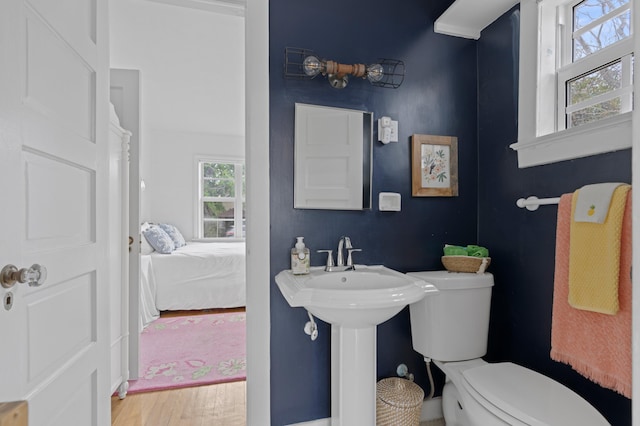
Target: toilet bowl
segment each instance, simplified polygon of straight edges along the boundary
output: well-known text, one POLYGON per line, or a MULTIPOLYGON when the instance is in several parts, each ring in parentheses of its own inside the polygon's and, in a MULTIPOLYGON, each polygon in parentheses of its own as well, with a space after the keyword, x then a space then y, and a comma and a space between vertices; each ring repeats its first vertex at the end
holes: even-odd
POLYGON ((610 425, 599 412, 579 395, 557 382, 543 375, 513 363, 508 362, 491 364, 479 359, 461 362, 435 363, 447 374, 447 382, 443 391, 443 409, 447 426, 466 426, 471 425, 494 426, 502 425, 521 426, 533 425, 537 426, 558 425, 610 425))
POLYGON ((410 306, 412 338, 414 349, 435 363, 446 375, 446 382, 442 394, 443 412, 447 426, 489 426, 512 425, 519 426, 532 425, 539 426, 562 425, 600 426, 609 424, 599 412, 579 395, 557 382, 539 373, 510 362, 488 363, 480 358, 486 354, 491 290, 494 277, 490 274, 453 273, 446 271, 424 271, 410 274, 434 285, 439 291, 438 296, 424 299, 410 306))

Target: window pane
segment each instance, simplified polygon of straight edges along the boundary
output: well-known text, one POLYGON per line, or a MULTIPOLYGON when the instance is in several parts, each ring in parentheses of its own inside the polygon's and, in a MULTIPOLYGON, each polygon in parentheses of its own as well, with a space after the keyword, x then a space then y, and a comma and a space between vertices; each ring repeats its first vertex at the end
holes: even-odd
POLYGON ((614 10, 629 3, 629 0, 585 0, 574 7, 574 31, 583 27, 614 10))
POLYGON ((572 127, 575 127, 584 124, 596 121, 619 114, 621 109, 621 102, 620 98, 614 98, 614 99, 597 104, 574 112, 569 115, 569 119, 572 127))
POLYGON ((203 163, 203 176, 213 178, 228 178, 233 179, 234 177, 235 168, 234 164, 216 163, 203 163))
POLYGON ((233 202, 203 202, 203 217, 206 219, 228 219, 233 221, 234 213, 233 202))
POLYGON ((201 213, 202 233, 202 238, 245 238, 244 214, 245 168, 244 163, 218 163, 214 161, 200 163, 201 180, 200 197, 205 197, 206 201, 202 200, 199 209, 201 213), (242 207, 242 213, 237 215, 238 222, 236 222, 236 214, 234 206, 242 207))
MULTIPOLYGON (((573 59, 576 60, 602 49, 618 41, 629 37, 630 33, 630 10, 627 10, 622 13, 586 31, 579 36, 574 37, 573 44, 573 59)), ((574 32, 590 24, 610 12, 628 3, 630 0, 586 0, 574 7, 574 32)))
POLYGON ((222 238, 226 237, 229 230, 233 229, 233 221, 219 220, 205 220, 203 228, 203 238, 222 238))
POLYGON ((203 185, 203 196, 208 197, 235 197, 235 180, 225 179, 205 178, 203 185))
POLYGON ((622 63, 618 61, 584 76, 571 80, 567 83, 568 103, 571 105, 587 100, 595 96, 600 95, 621 87, 622 69, 622 63))
POLYGON ((226 232, 225 236, 229 238, 245 238, 246 236, 246 225, 244 221, 243 221, 242 225, 242 229, 238 232, 235 225, 230 227, 226 232))
POLYGON ((242 199, 244 200, 246 197, 246 167, 243 163, 242 168, 242 199))

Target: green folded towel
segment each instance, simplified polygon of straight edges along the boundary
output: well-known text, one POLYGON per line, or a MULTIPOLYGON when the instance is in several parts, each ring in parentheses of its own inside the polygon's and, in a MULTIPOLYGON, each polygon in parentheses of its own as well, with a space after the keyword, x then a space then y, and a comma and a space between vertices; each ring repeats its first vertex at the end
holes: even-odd
POLYGON ((479 257, 488 257, 489 255, 488 249, 484 247, 475 245, 468 245, 467 248, 467 252, 468 256, 479 257))
POLYGON ((461 256, 484 257, 488 257, 489 255, 488 249, 484 247, 475 245, 469 245, 466 247, 445 244, 443 251, 445 256, 461 256))
POLYGON ((467 248, 459 246, 451 245, 445 245, 444 248, 444 255, 447 256, 452 256, 457 255, 466 256, 467 254, 467 248))

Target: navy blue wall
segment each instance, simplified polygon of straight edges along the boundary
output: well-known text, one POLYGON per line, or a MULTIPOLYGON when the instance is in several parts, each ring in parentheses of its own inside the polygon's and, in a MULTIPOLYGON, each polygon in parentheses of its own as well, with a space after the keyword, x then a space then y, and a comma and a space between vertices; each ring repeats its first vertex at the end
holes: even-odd
MULTIPOLYGON (((330 0, 311 2, 296 0, 271 0, 270 5, 270 117, 271 313, 271 422, 274 426, 330 417, 330 327, 320 323, 319 338, 313 343, 302 331, 307 318, 305 309, 289 307, 281 295, 273 278, 278 271, 290 268, 289 250, 301 234, 312 251, 312 265, 319 266, 323 261, 316 249, 335 249, 340 235, 349 235, 355 247, 364 249, 356 257, 357 263, 380 264, 405 272, 441 268, 440 257, 444 243, 475 244, 477 235, 477 127, 476 42, 435 34, 432 23, 450 4, 452 0, 405 0, 400 7, 394 0, 330 0), (375 119, 386 114, 399 122, 399 143, 386 145, 375 142, 373 168, 373 209, 368 211, 293 210, 294 107, 298 102, 373 111, 375 119), (372 87, 367 81, 353 79, 344 90, 332 89, 322 76, 310 81, 285 80, 283 76, 284 49, 288 46, 312 49, 323 57, 345 63, 372 62, 381 57, 403 59, 406 65, 406 79, 398 90, 372 87), (457 136, 459 152, 459 198, 411 198, 410 137, 413 133, 457 136), (377 196, 384 190, 402 194, 402 212, 377 212, 377 196)), ((424 363, 411 346, 408 308, 394 318, 378 327, 378 376, 385 377, 395 375, 396 365, 405 362, 425 390, 429 392, 424 363)))
MULTIPOLYGON (((515 207, 516 198, 533 194, 544 197, 569 192, 585 184, 606 181, 631 181, 630 150, 519 170, 515 153, 508 146, 517 140, 518 7, 514 8, 485 30, 478 42, 433 34, 433 22, 452 0, 431 1, 407 0, 399 7, 390 0, 302 2, 298 0, 271 0, 270 5, 270 85, 271 273, 271 424, 277 426, 330 416, 330 326, 320 322, 320 337, 313 343, 302 331, 307 312, 287 306, 272 277, 279 271, 290 267, 288 253, 297 235, 303 235, 310 249, 335 249, 339 235, 349 235, 356 246, 364 249, 356 258, 359 263, 382 264, 405 272, 441 268, 439 259, 443 243, 463 244, 477 242, 490 248, 494 261, 490 267, 496 278, 492 307, 488 361, 511 360, 548 375, 579 392, 615 425, 631 424, 630 400, 600 387, 549 358, 554 262, 556 207, 549 206, 532 213, 515 207), (358 212, 293 210, 294 102, 326 105, 372 111, 376 118, 386 114, 400 122, 400 143, 384 146, 376 141, 374 149, 373 210, 358 212), (308 47, 324 57, 346 63, 369 62, 381 56, 402 59, 406 62, 407 78, 398 90, 375 88, 360 80, 352 80, 345 90, 334 90, 321 76, 310 82, 283 79, 284 47, 308 47), (409 136, 414 133, 458 136, 460 196, 453 198, 411 198, 409 136), (384 190, 402 194, 402 212, 377 212, 377 194, 384 190)), ((426 393, 429 389, 421 356, 412 351, 407 309, 378 328, 378 377, 393 376, 398 363, 406 363, 426 393)), ((313 255, 312 265, 322 265, 321 256, 313 255)))
POLYGON ((576 373, 569 366, 550 360, 550 350, 556 219, 557 206, 544 206, 533 213, 516 207, 514 201, 523 196, 555 197, 574 190, 586 184, 610 181, 631 181, 631 154, 629 150, 518 170, 516 153, 507 146, 517 140, 517 63, 519 9, 516 7, 482 32, 482 36, 478 42, 478 90, 479 183, 478 200, 479 236, 480 244, 490 247, 493 260, 490 269, 497 280, 493 292, 488 360, 510 360, 546 374, 576 391, 603 413, 612 425, 631 425, 631 404, 629 399, 595 384, 576 373))

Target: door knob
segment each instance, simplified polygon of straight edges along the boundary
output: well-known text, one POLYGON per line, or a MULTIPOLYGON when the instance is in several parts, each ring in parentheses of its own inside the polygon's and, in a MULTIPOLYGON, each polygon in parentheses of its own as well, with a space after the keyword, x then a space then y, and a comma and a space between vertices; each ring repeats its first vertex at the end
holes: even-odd
POLYGON ((5 288, 11 288, 16 282, 23 283, 28 283, 28 286, 37 287, 43 284, 47 276, 47 271, 45 267, 34 263, 30 268, 25 268, 19 269, 13 265, 6 265, 0 272, 0 284, 5 288))

